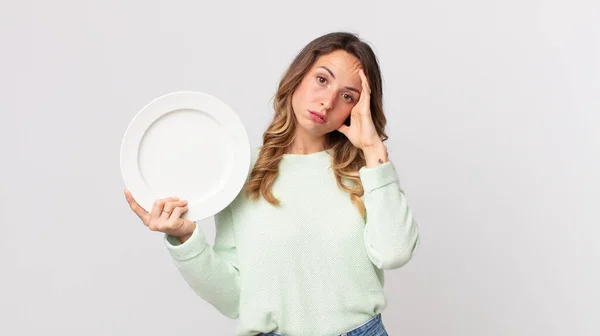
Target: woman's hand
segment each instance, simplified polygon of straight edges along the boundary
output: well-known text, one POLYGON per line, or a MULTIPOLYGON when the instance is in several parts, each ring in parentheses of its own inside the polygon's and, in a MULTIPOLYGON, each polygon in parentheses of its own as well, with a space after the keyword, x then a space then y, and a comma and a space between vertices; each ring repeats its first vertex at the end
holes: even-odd
POLYGON ((188 210, 187 200, 180 200, 176 197, 172 197, 156 200, 150 213, 143 209, 135 200, 129 190, 125 189, 125 196, 133 212, 142 220, 143 224, 153 231, 158 231, 179 238, 182 243, 186 241, 192 234, 196 225, 194 222, 180 217, 188 210))
POLYGON ((381 144, 381 140, 378 135, 374 124, 372 118, 370 107, 371 97, 370 98, 371 91, 365 74, 363 69, 359 69, 359 75, 361 79, 362 89, 359 100, 352 110, 350 116, 351 120, 350 127, 343 124, 338 128, 338 131, 344 134, 354 146, 363 150, 376 146, 381 144))

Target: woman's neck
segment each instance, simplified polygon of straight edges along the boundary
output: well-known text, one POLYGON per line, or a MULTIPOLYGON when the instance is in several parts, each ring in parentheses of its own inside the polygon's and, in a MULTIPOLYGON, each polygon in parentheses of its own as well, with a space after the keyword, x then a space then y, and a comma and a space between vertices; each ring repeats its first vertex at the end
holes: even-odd
POLYGON ((285 152, 287 154, 291 154, 304 155, 316 153, 321 152, 325 150, 325 135, 317 136, 311 134, 304 129, 298 126, 297 124, 296 128, 294 138, 292 142, 288 147, 285 152))

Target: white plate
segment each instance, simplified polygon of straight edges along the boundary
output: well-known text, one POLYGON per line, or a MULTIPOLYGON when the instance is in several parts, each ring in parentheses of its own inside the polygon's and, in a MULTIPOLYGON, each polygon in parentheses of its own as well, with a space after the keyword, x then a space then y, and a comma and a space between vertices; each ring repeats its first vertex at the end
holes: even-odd
POLYGON ((251 159, 250 146, 247 133, 240 119, 229 106, 217 98, 202 92, 181 91, 168 94, 157 98, 141 109, 129 124, 122 140, 120 156, 121 172, 126 186, 140 205, 147 211, 151 211, 155 199, 175 196, 188 201, 188 210, 182 217, 195 221, 213 216, 228 205, 237 195, 243 186, 248 175, 251 159))

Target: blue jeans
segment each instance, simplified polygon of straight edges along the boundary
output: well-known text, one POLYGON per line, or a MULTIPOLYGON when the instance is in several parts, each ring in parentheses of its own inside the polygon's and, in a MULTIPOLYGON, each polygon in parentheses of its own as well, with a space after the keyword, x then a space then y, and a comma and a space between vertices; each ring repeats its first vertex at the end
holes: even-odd
MULTIPOLYGON (((338 335, 339 336, 389 336, 385 329, 381 318, 381 314, 378 314, 361 326, 354 329, 338 335)), ((267 334, 263 333, 258 334, 255 336, 285 336, 272 332, 267 334)))

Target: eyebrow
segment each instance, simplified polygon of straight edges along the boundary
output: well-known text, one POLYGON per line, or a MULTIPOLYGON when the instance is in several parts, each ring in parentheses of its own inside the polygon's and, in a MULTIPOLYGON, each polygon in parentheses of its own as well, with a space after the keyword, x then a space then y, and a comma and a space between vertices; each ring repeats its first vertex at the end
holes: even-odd
MULTIPOLYGON (((346 86, 345 89, 356 92, 356 93, 360 94, 360 91, 358 89, 351 87, 346 86)), ((335 76, 332 71, 328 68, 324 66, 319 66, 319 67, 324 69, 328 71, 333 78, 335 79, 335 76)))

